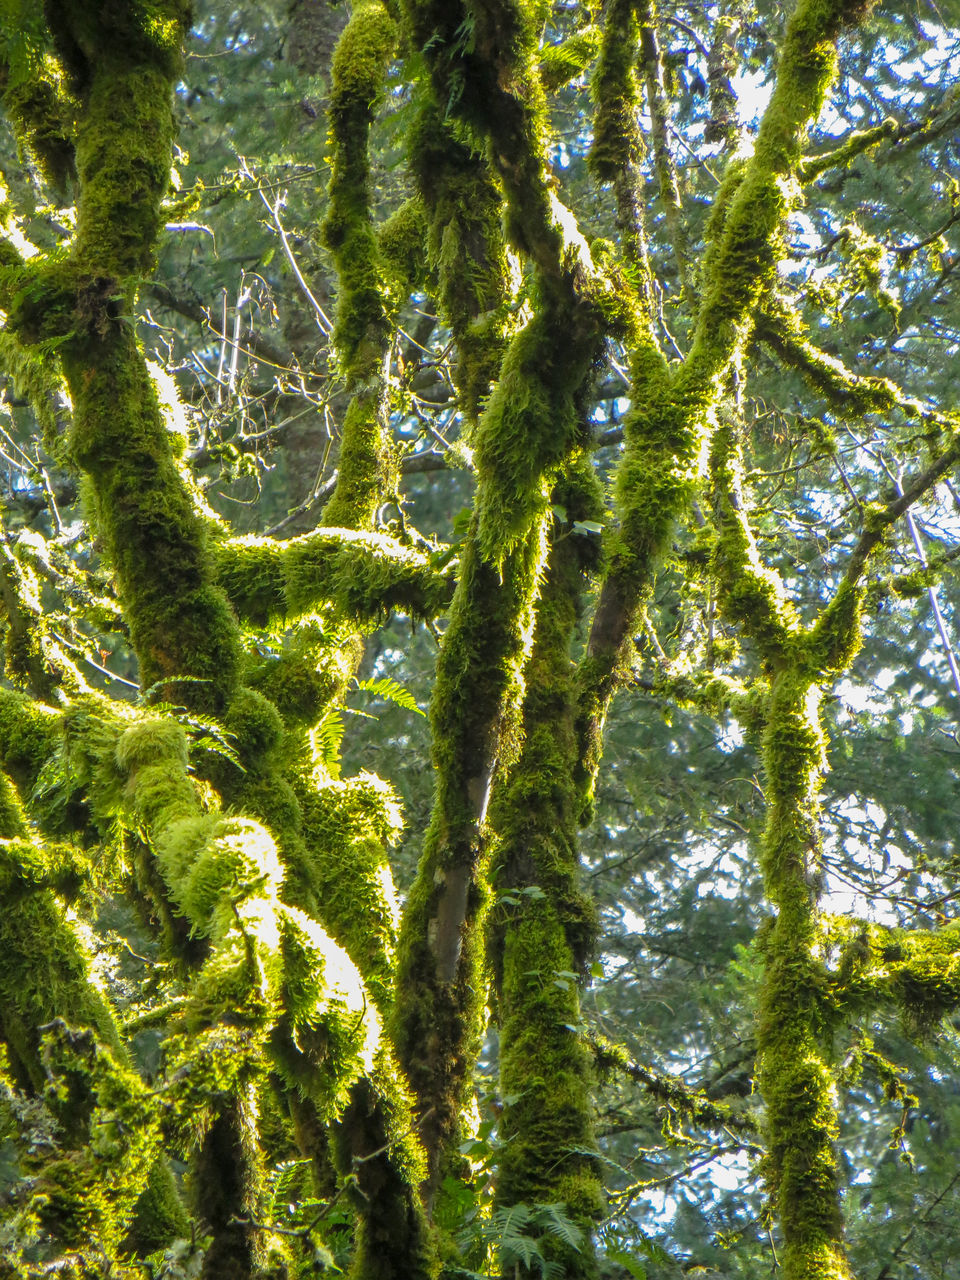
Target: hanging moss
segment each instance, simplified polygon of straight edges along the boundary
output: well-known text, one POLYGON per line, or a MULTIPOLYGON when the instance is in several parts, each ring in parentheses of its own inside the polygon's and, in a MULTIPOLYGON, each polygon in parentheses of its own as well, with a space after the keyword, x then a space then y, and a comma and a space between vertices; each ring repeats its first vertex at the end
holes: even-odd
POLYGON ((74 153, 74 121, 76 105, 67 88, 62 68, 49 51, 49 37, 40 7, 20 1, 7 5, 0 19, 0 88, 4 109, 16 129, 20 145, 25 147, 61 202, 65 201, 71 179, 75 176, 74 153))
POLYGON ((477 535, 482 554, 498 566, 538 520, 542 519, 549 504, 549 494, 561 466, 577 445, 585 443, 582 401, 591 372, 599 355, 599 335, 593 318, 575 306, 562 308, 548 305, 531 319, 509 346, 497 385, 477 427, 475 455, 481 492, 477 535))
POLYGON ((376 231, 378 248, 386 269, 393 274, 405 293, 426 288, 428 275, 425 247, 426 243, 426 214, 420 197, 414 196, 407 200, 384 222, 379 225, 376 231))

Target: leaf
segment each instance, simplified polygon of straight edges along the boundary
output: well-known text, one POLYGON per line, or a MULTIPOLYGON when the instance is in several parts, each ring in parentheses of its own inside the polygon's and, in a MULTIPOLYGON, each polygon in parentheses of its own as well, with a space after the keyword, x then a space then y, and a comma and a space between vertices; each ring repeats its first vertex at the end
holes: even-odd
POLYGON ((372 693, 376 696, 393 703, 422 716, 426 714, 418 705, 412 694, 403 685, 389 677, 381 677, 375 679, 355 680, 354 684, 357 689, 372 693))
POLYGON ((335 779, 340 776, 340 750, 345 730, 344 717, 338 708, 328 707, 313 733, 313 744, 324 765, 335 779))
POLYGON ((623 1267, 635 1280, 646 1280, 647 1272, 642 1263, 623 1250, 611 1248, 607 1248, 605 1257, 623 1267))

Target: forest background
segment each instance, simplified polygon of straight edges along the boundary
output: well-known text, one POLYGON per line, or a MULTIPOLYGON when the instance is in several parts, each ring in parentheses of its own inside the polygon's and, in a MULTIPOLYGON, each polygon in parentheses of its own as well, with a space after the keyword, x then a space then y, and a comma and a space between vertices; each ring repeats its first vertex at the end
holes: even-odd
POLYGON ((721 4, 563 3, 256 4, 5 0, 0 12, 4 111, 0 456, 3 465, 0 930, 2 1276, 570 1276, 957 1277, 957 858, 957 414, 960 12, 954 5, 721 4))

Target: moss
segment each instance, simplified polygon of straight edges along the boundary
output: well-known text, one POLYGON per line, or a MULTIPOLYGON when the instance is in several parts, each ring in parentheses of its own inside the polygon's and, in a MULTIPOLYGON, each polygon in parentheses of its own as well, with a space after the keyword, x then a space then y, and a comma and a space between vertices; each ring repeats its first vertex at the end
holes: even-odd
POLYGON ((72 351, 63 360, 75 406, 71 451, 90 476, 96 493, 99 531, 117 577, 118 587, 139 661, 142 684, 148 688, 168 677, 190 677, 194 683, 175 685, 175 698, 211 710, 221 709, 237 687, 240 663, 239 633, 225 597, 213 581, 204 525, 175 461, 152 381, 132 334, 121 327, 94 350, 72 351))
POLYGON ((546 46, 541 53, 539 63, 540 76, 546 92, 554 92, 566 84, 584 74, 601 52, 601 33, 598 27, 590 25, 570 36, 559 44, 546 46))
MULTIPOLYGON (((570 652, 588 572, 597 555, 589 539, 567 536, 555 541, 538 607, 533 649, 528 667, 523 713, 523 744, 519 759, 492 803, 495 906, 491 916, 500 1036, 501 1092, 515 1101, 506 1106, 502 1123, 504 1143, 497 1188, 500 1205, 564 1202, 588 1238, 603 1203, 597 1162, 584 1153, 595 1146, 590 1088, 592 1080, 590 1054, 580 1031, 578 973, 583 973, 596 943, 597 910, 581 888, 577 848, 580 797, 575 778, 578 744, 574 724, 576 701, 575 674, 570 652)), ((554 496, 571 521, 595 519, 602 513, 602 495, 591 468, 585 461, 567 475, 554 496)), ((557 1249, 566 1275, 594 1275, 592 1252, 557 1249)))
POLYGON ((427 558, 382 534, 325 528, 282 542, 252 536, 228 540, 215 547, 217 577, 241 618, 259 626, 270 621, 296 620, 330 602, 339 616, 366 624, 382 619, 390 609, 400 609, 416 617, 435 617, 445 609, 452 591, 449 578, 433 568, 427 558))
POLYGON ((544 515, 551 487, 563 463, 583 440, 585 418, 580 401, 599 352, 597 332, 589 316, 572 309, 549 306, 535 315, 509 346, 498 381, 480 421, 476 435, 476 457, 480 489, 478 505, 478 539, 483 555, 498 565, 544 515))
POLYGON ((588 160, 591 171, 599 181, 613 181, 624 168, 637 165, 642 158, 642 140, 637 127, 637 117, 640 110, 640 88, 635 69, 639 42, 639 27, 634 0, 614 0, 606 10, 600 61, 592 81, 595 109, 592 140, 588 160))
POLYGON ((411 132, 408 145, 410 162, 427 216, 427 253, 437 275, 442 312, 457 346, 458 358, 455 377, 468 430, 475 424, 481 405, 499 371, 505 344, 509 274, 502 231, 503 198, 484 157, 462 137, 434 100, 427 101, 411 132))
POLYGON ((245 683, 270 699, 287 726, 302 727, 316 725, 326 707, 344 690, 353 670, 352 651, 342 630, 326 624, 321 616, 307 615, 285 634, 283 649, 252 660, 245 672, 245 683))
POLYGON ((426 213, 421 199, 415 196, 407 200, 383 223, 377 229, 377 242, 379 251, 384 264, 397 278, 406 293, 426 286, 427 272, 426 246, 427 226, 426 213))
POLYGON ((342 1176, 350 1176, 352 1199, 358 1215, 358 1231, 349 1274, 352 1280, 425 1280, 437 1274, 437 1257, 418 1190, 425 1174, 425 1162, 414 1129, 411 1104, 391 1056, 383 1049, 377 1056, 372 1071, 354 1086, 349 1103, 335 1132, 335 1151, 342 1176))
POLYGON ((323 514, 324 524, 354 528, 370 528, 383 497, 393 484, 395 469, 388 429, 386 403, 388 389, 384 363, 390 331, 387 294, 371 212, 368 136, 375 112, 383 96, 387 66, 396 42, 396 27, 385 6, 377 0, 364 0, 355 7, 333 55, 329 114, 333 146, 328 208, 322 231, 337 270, 338 294, 334 340, 351 398, 343 423, 337 487, 323 514))
MULTIPOLYGON (((580 1016, 577 986, 569 977, 570 950, 562 922, 549 902, 530 901, 521 908, 506 935, 503 956, 502 992, 506 1005, 501 1014, 501 1090, 508 1099, 501 1121, 503 1145, 497 1185, 497 1200, 502 1205, 561 1201, 589 1235, 593 1223, 602 1216, 604 1205, 598 1162, 585 1153, 595 1147, 592 1119, 590 1054, 578 1030, 580 1016)), ((595 1275, 595 1263, 589 1251, 563 1250, 564 1274, 572 1277, 595 1275)))
POLYGON ((17 133, 19 143, 31 155, 44 179, 63 204, 75 173, 74 154, 74 122, 76 106, 65 83, 62 68, 46 49, 49 41, 42 13, 29 11, 22 5, 14 5, 4 15, 0 37, 3 70, 1 81, 3 106, 17 133))
POLYGON ((34 1186, 41 1224, 62 1247, 79 1247, 98 1237, 109 1257, 125 1233, 135 1204, 146 1186, 149 1172, 155 1161, 159 1136, 159 1113, 154 1096, 137 1073, 99 1045, 91 1032, 74 1030, 58 1019, 45 1029, 43 1055, 48 1083, 43 1095, 48 1107, 62 1127, 68 1154, 40 1166, 34 1186))
POLYGON ((327 781, 302 797, 306 851, 305 875, 313 899, 334 939, 342 945, 357 965, 379 1010, 386 1016, 393 1002, 393 965, 398 919, 398 908, 386 849, 398 839, 401 824, 399 803, 388 785, 368 773, 343 781, 327 781))

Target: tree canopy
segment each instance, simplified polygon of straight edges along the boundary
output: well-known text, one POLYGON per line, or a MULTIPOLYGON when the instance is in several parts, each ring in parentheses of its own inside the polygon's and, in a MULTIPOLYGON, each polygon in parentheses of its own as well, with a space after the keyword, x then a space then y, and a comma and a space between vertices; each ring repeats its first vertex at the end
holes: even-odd
POLYGON ((360 1280, 726 1276, 824 1280, 960 1277, 955 1219, 960 923, 956 917, 960 668, 956 654, 960 433, 954 366, 960 341, 960 8, 843 0, 570 3, 541 0, 237 0, 4 0, 0 7, 0 626, 0 1276, 264 1280, 344 1273, 360 1280))

